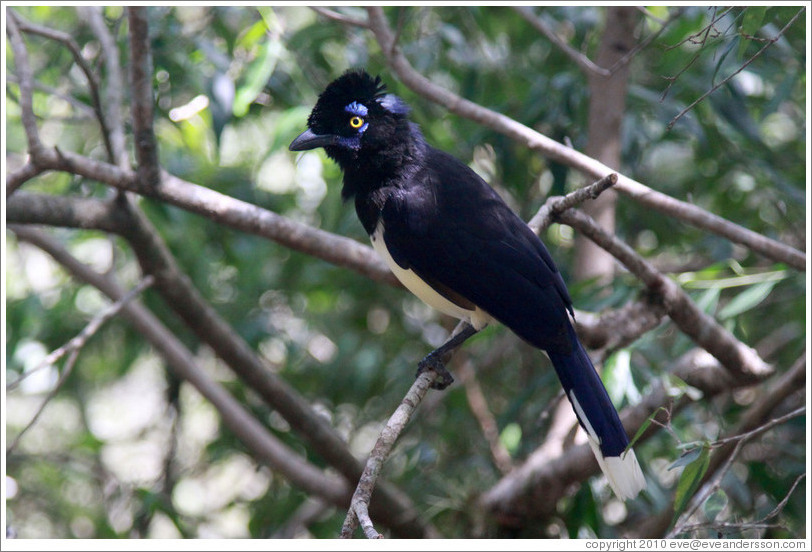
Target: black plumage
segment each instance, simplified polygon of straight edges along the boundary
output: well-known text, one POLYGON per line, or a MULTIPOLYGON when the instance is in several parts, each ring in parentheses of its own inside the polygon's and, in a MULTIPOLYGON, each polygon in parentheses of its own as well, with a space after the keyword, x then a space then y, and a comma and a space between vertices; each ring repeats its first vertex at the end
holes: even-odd
POLYGON ((572 303, 563 280, 543 242, 473 170, 450 155, 428 145, 417 126, 408 120, 409 108, 402 100, 386 92, 380 80, 362 71, 349 71, 326 87, 310 115, 307 130, 294 140, 289 149, 296 151, 321 147, 343 170, 342 198, 354 200, 358 217, 379 252, 405 286, 431 306, 469 322, 478 330, 493 319, 500 321, 526 341, 548 353, 577 416, 612 487, 621 498, 635 496, 645 483, 634 453, 623 454, 629 441, 617 414, 571 323, 572 303))

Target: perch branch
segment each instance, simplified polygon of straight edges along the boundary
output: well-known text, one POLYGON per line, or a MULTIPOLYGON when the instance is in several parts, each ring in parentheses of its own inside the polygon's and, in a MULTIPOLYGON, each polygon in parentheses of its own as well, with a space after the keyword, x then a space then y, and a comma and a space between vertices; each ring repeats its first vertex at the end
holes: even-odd
POLYGON ((341 532, 341 538, 351 538, 354 531, 360 523, 367 538, 383 538, 373 527, 368 510, 368 506, 379 474, 397 439, 437 376, 435 372, 426 371, 417 377, 398 407, 390 418, 380 435, 368 459, 364 470, 352 498, 350 508, 341 532))

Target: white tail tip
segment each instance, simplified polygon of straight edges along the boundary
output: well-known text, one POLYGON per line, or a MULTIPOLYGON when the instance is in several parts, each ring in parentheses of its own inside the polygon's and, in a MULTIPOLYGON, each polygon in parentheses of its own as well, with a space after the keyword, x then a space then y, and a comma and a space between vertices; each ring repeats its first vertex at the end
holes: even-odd
POLYGON ((618 497, 623 500, 634 498, 646 487, 646 481, 633 450, 629 449, 619 456, 604 457, 600 449, 598 436, 589 421, 574 393, 570 390, 569 395, 571 403, 578 417, 583 423, 588 438, 587 440, 598 462, 601 469, 607 478, 610 486, 618 497))
POLYGON ((588 441, 598 461, 599 465, 606 477, 610 486, 616 495, 622 500, 635 498, 646 486, 646 481, 635 454, 631 448, 619 456, 613 457, 603 457, 599 447, 591 437, 588 441))

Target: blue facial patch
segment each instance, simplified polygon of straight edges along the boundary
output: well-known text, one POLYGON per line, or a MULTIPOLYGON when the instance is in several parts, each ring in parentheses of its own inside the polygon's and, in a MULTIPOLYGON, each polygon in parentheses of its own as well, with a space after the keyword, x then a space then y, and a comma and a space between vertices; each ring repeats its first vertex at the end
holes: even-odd
POLYGON ((345 111, 353 115, 362 117, 366 117, 368 113, 367 107, 357 102, 352 102, 345 107, 345 111))
MULTIPOLYGON (((343 136, 338 138, 338 144, 343 147, 354 150, 357 150, 361 148, 361 138, 360 134, 355 136, 345 137, 343 136)), ((362 128, 360 131, 361 133, 366 128, 362 128)))

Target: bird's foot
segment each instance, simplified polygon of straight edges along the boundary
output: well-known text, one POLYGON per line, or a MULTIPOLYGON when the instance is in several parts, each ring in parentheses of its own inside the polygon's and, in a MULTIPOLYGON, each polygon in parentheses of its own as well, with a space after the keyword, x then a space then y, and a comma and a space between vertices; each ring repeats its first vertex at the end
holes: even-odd
POLYGON ((423 373, 427 371, 431 371, 435 372, 436 376, 435 380, 431 383, 430 387, 439 390, 443 390, 453 383, 454 379, 450 372, 445 368, 445 363, 439 354, 434 351, 428 355, 418 363, 418 369, 415 377, 419 377, 423 373))

